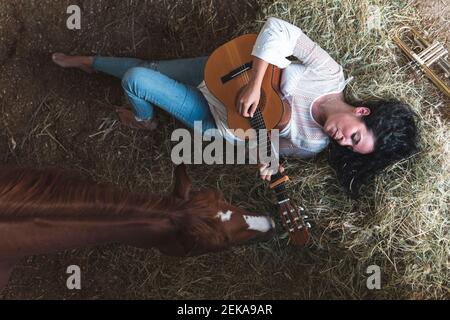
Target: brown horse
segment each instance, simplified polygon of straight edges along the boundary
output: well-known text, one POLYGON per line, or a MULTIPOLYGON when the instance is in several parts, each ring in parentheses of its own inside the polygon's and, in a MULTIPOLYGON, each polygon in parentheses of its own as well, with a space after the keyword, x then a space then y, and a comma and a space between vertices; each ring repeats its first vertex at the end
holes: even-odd
POLYGON ((142 248, 156 248, 165 254, 176 256, 191 256, 225 249, 254 240, 270 239, 274 229, 274 221, 264 214, 255 214, 233 206, 225 202, 221 194, 216 190, 205 190, 191 193, 191 182, 183 165, 175 169, 175 186, 173 194, 163 196, 125 192, 111 186, 97 184, 74 173, 59 170, 7 168, 0 169, 0 290, 6 285, 12 269, 19 259, 31 255, 51 253, 63 250, 114 243, 136 246, 142 248))

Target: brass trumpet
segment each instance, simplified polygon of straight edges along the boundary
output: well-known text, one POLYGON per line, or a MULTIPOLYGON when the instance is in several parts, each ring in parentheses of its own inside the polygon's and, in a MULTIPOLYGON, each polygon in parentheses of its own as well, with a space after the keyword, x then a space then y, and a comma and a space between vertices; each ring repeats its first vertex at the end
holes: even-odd
POLYGON ((409 59, 422 70, 429 79, 443 92, 450 98, 450 87, 449 83, 450 71, 450 64, 448 60, 448 51, 441 43, 437 42, 432 43, 414 27, 404 26, 395 30, 393 37, 394 42, 398 45, 409 59), (441 69, 442 75, 432 69, 432 65, 436 65, 441 69))

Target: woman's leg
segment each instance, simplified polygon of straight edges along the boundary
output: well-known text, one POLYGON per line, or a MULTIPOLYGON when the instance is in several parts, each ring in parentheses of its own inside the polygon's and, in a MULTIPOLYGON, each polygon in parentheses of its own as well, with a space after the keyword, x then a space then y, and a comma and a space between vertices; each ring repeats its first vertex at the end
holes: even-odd
POLYGON ((188 85, 197 86, 203 81, 204 70, 208 57, 204 57, 180 59, 153 61, 146 61, 134 58, 90 56, 71 56, 60 53, 55 53, 52 57, 53 61, 58 65, 64 68, 77 68, 90 73, 96 71, 105 73, 116 77, 122 79, 125 73, 131 68, 141 66, 156 70, 175 80, 188 85))
POLYGON ((96 57, 67 56, 62 54, 54 54, 54 62, 63 67, 76 67, 88 72, 99 71, 122 79, 122 84, 130 102, 133 105, 137 119, 148 120, 154 116, 153 104, 157 105, 174 116, 190 128, 194 127, 194 121, 202 121, 204 130, 216 127, 215 122, 210 112, 208 103, 200 91, 196 88, 203 80, 204 68, 208 57, 154 61, 149 62, 134 58, 96 57))
POLYGON ((100 72, 122 79, 126 72, 130 69, 141 65, 145 63, 145 61, 140 59, 133 58, 119 57, 112 57, 95 56, 93 59, 92 67, 94 71, 100 72))
POLYGON ((189 127, 193 128, 195 121, 202 121, 207 128, 211 128, 211 125, 215 123, 209 110, 209 106, 204 107, 204 100, 203 96, 196 87, 203 81, 203 76, 207 57, 153 61, 144 61, 139 59, 129 58, 99 57, 95 57, 93 63, 93 69, 116 77, 122 79, 122 84, 125 91, 138 119, 146 120, 154 118, 154 110, 153 105, 157 105, 174 116, 189 127), (182 92, 188 96, 185 107, 188 106, 194 110, 185 109, 183 110, 178 109, 170 98, 159 100, 164 94, 173 95, 171 90, 175 90, 179 99, 183 98, 177 93, 182 92), (146 70, 129 72, 135 68, 148 69, 149 72, 141 72, 146 70), (145 75, 139 78, 141 73, 145 73, 145 75), (153 95, 152 91, 159 91, 153 95), (163 102, 171 101, 169 104, 163 102), (211 119, 213 123, 208 123, 211 119), (192 100, 188 100, 189 96, 192 100))
MULTIPOLYGON (((124 76, 130 69, 143 65, 145 62, 142 60, 134 58, 107 57, 98 56, 94 57, 92 67, 94 71, 100 72, 114 76, 122 80, 124 76)), ((154 117, 154 108, 152 104, 145 101, 139 101, 132 98, 127 92, 127 96, 129 101, 133 107, 136 120, 140 122, 145 121, 151 121, 154 117)), ((126 110, 121 110, 118 115, 124 122, 129 123, 133 121, 133 120, 126 110)))
POLYGON ((122 85, 131 103, 138 108, 143 108, 146 106, 156 105, 171 114, 180 121, 190 128, 194 128, 194 121, 201 121, 203 131, 217 127, 210 111, 208 103, 201 92, 195 87, 180 82, 167 76, 156 70, 143 66, 129 69, 122 78, 122 85))
POLYGON ((204 79, 204 73, 205 67, 208 57, 197 57, 195 58, 189 58, 144 62, 141 66, 150 68, 154 70, 158 71, 167 76, 177 81, 190 86, 197 87, 204 79))
POLYGON ((136 116, 141 119, 151 119, 154 114, 153 104, 158 106, 169 113, 192 129, 195 121, 202 121, 204 131, 216 127, 215 122, 210 112, 209 106, 202 94, 196 87, 203 81, 205 65, 207 61, 207 57, 153 61, 147 61, 131 58, 94 57, 93 69, 122 79, 122 85, 129 100, 136 112, 136 116))
POLYGON ((146 62, 140 59, 130 58, 102 57, 103 56, 71 56, 61 53, 56 53, 52 55, 52 60, 61 67, 66 68, 77 68, 89 73, 98 72, 102 72, 116 77, 121 79, 128 69, 138 66, 146 62))
MULTIPOLYGON (((144 63, 143 60, 132 58, 122 58, 97 56, 93 57, 85 56, 70 56, 60 53, 55 53, 52 58, 55 63, 64 68, 77 68, 89 73, 100 72, 122 79, 125 73, 130 69, 144 63)), ((146 126, 149 129, 155 127, 155 124, 146 123, 141 121, 142 120, 147 121, 152 119, 154 114, 154 108, 149 104, 143 104, 139 103, 133 104, 134 110, 134 116, 126 110, 121 110, 118 114, 123 123, 130 124, 134 121, 142 122, 136 126, 141 126, 144 130, 146 126)))

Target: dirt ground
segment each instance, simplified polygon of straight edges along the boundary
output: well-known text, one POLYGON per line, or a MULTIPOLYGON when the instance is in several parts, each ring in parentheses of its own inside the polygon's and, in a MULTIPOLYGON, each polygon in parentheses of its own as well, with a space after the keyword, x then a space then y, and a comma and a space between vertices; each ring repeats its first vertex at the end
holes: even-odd
MULTIPOLYGON (((146 59, 165 59, 206 55, 222 43, 239 34, 241 25, 255 19, 257 8, 256 0, 144 0, 76 0, 82 11, 82 30, 70 32, 66 27, 66 8, 75 2, 71 0, 0 0, 0 162, 34 166, 56 166, 76 169, 102 182, 109 182, 134 190, 169 190, 172 165, 167 159, 170 152, 170 132, 179 124, 164 114, 162 121, 168 123, 157 135, 146 135, 120 127, 113 112, 115 106, 124 104, 124 97, 118 80, 102 75, 89 76, 75 70, 62 70, 53 65, 50 59, 51 52, 59 51, 73 54, 131 56, 146 59)), ((69 251, 53 255, 31 257, 25 260, 15 269, 9 285, 0 297, 6 299, 78 298, 82 299, 133 298, 173 299, 192 298, 202 299, 253 298, 322 298, 351 297, 338 284, 328 292, 341 292, 341 295, 330 294, 321 286, 314 286, 321 281, 321 273, 310 274, 307 268, 291 273, 285 261, 282 254, 263 247, 256 251, 252 247, 191 259, 176 259, 164 257, 158 253, 123 247, 109 246, 104 248, 69 251), (73 292, 66 289, 66 267, 75 264, 83 270, 82 291, 73 292), (261 281, 256 283, 252 279, 255 272, 260 275, 261 281)), ((206 171, 201 167, 192 169, 193 180, 198 184, 219 187, 233 184, 240 179, 219 166, 206 171)), ((442 31, 449 38, 449 0, 418 1, 419 8, 431 18, 430 23, 443 24, 442 31)), ((297 257, 305 266, 312 261, 320 263, 320 249, 299 253, 287 247, 292 260, 297 257)), ((249 192, 237 186, 225 196, 231 200, 249 192)), ((259 190, 250 190, 249 197, 256 194, 259 190)), ((255 172, 248 170, 249 177, 255 172)))
MULTIPOLYGON (((161 121, 168 123, 157 136, 141 134, 119 126, 113 109, 125 102, 119 80, 101 75, 88 76, 79 71, 58 69, 50 60, 51 53, 57 51, 75 54, 129 56, 147 59, 165 59, 206 55, 239 32, 240 26, 247 21, 254 20, 257 8, 253 1, 166 0, 162 1, 106 0, 76 0, 82 11, 82 28, 78 32, 66 29, 66 9, 74 1, 58 0, 32 1, 28 0, 14 1, 0 0, 0 105, 1 109, 0 154, 2 163, 11 163, 34 166, 56 166, 76 169, 94 177, 98 181, 114 183, 135 190, 166 190, 170 187, 172 166, 167 157, 170 153, 170 132, 179 124, 164 114, 161 121)), ((176 298, 168 285, 152 283, 147 277, 156 277, 165 284, 177 278, 176 262, 155 253, 111 246, 111 248, 62 253, 58 255, 30 258, 15 270, 8 288, 2 298, 96 298, 119 297, 176 298), (68 292, 65 288, 65 270, 69 264, 80 264, 85 276, 82 293, 68 292), (140 272, 138 268, 147 269, 149 273, 140 272), (134 259, 123 258, 123 254, 134 259)), ((193 168, 194 179, 200 184, 216 184, 213 176, 197 175, 193 168)), ((196 296, 179 288, 179 298, 196 296)), ((209 265, 219 258, 215 255, 209 265)), ((189 275, 178 276, 190 279, 189 275)))

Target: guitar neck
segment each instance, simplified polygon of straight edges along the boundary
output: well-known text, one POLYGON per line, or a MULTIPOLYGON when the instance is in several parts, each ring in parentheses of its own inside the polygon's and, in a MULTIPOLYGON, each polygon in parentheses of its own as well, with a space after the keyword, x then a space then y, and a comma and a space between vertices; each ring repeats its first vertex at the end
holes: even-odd
MULTIPOLYGON (((276 195, 279 206, 280 205, 290 200, 288 189, 286 187, 286 182, 282 182, 272 188, 274 191, 276 195)), ((271 176, 271 184, 273 184, 281 180, 285 177, 285 175, 279 172, 276 174, 271 176)))
MULTIPOLYGON (((271 184, 277 198, 278 204, 281 204, 290 200, 287 189, 285 184, 287 180, 283 181, 286 176, 279 171, 274 175, 272 175, 271 180, 271 184)), ((253 129, 254 129, 258 132, 258 130, 266 130, 266 126, 264 120, 261 110, 258 107, 254 115, 250 120, 253 129)), ((265 135, 262 137, 258 134, 258 145, 266 144, 267 150, 269 150, 268 156, 271 156, 272 148, 273 146, 269 134, 265 135)))

